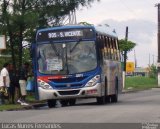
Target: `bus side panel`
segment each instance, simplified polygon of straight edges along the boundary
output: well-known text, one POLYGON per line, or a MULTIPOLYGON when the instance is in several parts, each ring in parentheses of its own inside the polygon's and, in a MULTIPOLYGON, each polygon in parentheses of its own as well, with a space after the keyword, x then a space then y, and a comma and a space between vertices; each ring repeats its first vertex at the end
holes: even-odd
POLYGON ((112 83, 111 88, 112 86, 111 93, 114 94, 115 94, 116 89, 114 88, 117 88, 116 85, 116 81, 118 81, 118 91, 120 94, 122 90, 122 83, 121 85, 122 79, 122 78, 121 63, 118 61, 113 61, 113 65, 112 63, 113 67, 112 66, 110 70, 112 71, 110 71, 112 78, 111 77, 112 83))
POLYGON ((106 75, 107 79, 107 85, 108 87, 107 91, 107 95, 111 95, 115 94, 115 86, 116 76, 118 80, 118 90, 120 91, 122 90, 122 86, 121 81, 122 83, 121 79, 122 79, 120 62, 116 61, 108 60, 104 60, 103 70, 104 74, 105 77, 106 75))
POLYGON ((112 77, 113 79, 112 75, 113 77, 111 70, 112 72, 111 67, 112 69, 113 65, 112 61, 106 60, 104 62, 104 67, 103 65, 104 69, 105 75, 107 79, 107 95, 111 95, 112 93, 112 91, 113 87, 112 89, 113 85, 113 81, 112 77))
POLYGON ((122 71, 121 62, 119 62, 118 65, 118 92, 121 93, 122 93, 123 87, 122 81, 123 83, 122 76, 122 71))

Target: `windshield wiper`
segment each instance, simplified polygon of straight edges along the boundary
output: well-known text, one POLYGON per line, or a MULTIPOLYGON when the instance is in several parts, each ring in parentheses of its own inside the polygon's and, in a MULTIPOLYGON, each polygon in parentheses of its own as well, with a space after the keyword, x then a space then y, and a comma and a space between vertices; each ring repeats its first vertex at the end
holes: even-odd
POLYGON ((66 65, 67 71, 66 71, 68 75, 69 73, 69 68, 68 63, 67 50, 67 46, 66 48, 66 53, 65 51, 66 56, 65 54, 66 58, 66 65))
POLYGON ((57 57, 58 56, 59 58, 60 55, 58 51, 57 50, 57 49, 54 44, 51 44, 51 46, 54 51, 57 57))
POLYGON ((73 51, 82 40, 83 39, 79 39, 79 41, 77 41, 77 43, 70 49, 70 53, 74 52, 73 51))

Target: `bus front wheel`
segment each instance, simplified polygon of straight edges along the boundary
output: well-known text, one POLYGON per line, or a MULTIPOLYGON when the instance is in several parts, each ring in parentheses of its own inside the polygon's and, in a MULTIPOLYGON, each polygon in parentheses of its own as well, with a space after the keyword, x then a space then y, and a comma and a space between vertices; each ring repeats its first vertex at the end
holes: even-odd
POLYGON ((61 106, 63 107, 68 106, 69 101, 67 100, 60 100, 61 106))
POLYGON ((104 91, 104 96, 99 97, 95 98, 97 99, 97 103, 101 105, 105 104, 106 103, 107 89, 108 85, 107 84, 107 78, 105 78, 105 82, 104 91))
POLYGON ((97 103, 102 105, 105 104, 105 96, 103 96, 95 98, 97 99, 97 103))
POLYGON ((56 100, 53 99, 51 100, 46 101, 48 102, 48 107, 51 108, 55 107, 56 105, 56 100))
POLYGON ((74 106, 76 103, 76 99, 69 99, 69 104, 70 106, 74 106))

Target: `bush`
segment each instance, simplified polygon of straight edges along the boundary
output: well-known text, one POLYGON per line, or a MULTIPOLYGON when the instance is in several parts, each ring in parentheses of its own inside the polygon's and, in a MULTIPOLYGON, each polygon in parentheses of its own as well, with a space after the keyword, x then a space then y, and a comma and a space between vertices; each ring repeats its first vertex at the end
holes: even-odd
POLYGON ((156 66, 152 64, 150 67, 149 77, 152 78, 157 78, 158 72, 157 67, 156 66))

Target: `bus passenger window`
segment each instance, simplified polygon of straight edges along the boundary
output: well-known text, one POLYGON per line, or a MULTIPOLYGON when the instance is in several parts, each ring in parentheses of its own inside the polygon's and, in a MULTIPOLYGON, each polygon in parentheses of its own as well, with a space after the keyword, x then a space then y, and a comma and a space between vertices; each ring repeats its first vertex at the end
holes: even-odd
POLYGON ((118 43, 118 39, 116 39, 116 43, 117 55, 117 60, 120 61, 120 53, 118 43))
POLYGON ((101 64, 103 63, 104 49, 103 39, 102 36, 98 36, 98 47, 99 45, 98 50, 98 54, 99 60, 101 64))
POLYGON ((105 38, 106 37, 102 36, 102 43, 101 41, 102 45, 102 50, 103 58, 105 58, 105 38))
POLYGON ((104 37, 104 58, 107 59, 108 59, 107 56, 108 56, 107 51, 107 46, 106 41, 106 37, 104 37))
POLYGON ((107 41, 108 43, 107 38, 106 36, 105 38, 105 43, 106 55, 106 59, 109 59, 108 46, 107 41))
POLYGON ((113 49, 113 59, 116 60, 117 59, 117 55, 116 52, 117 54, 116 49, 116 44, 115 39, 112 39, 113 49))
POLYGON ((108 38, 106 37, 105 37, 105 47, 106 59, 109 59, 109 52, 108 48, 109 48, 108 42, 108 38))
POLYGON ((109 40, 110 48, 109 46, 110 50, 110 59, 113 60, 114 59, 113 56, 113 52, 112 39, 110 37, 109 40))

